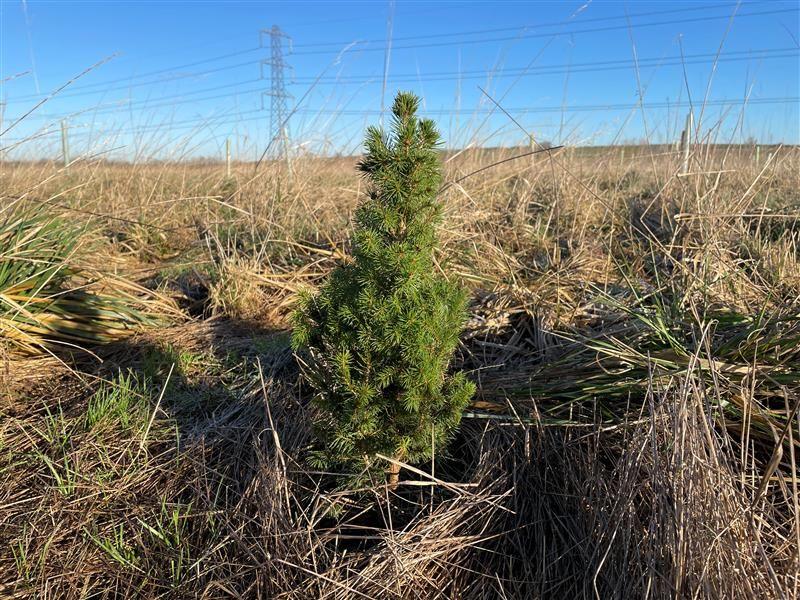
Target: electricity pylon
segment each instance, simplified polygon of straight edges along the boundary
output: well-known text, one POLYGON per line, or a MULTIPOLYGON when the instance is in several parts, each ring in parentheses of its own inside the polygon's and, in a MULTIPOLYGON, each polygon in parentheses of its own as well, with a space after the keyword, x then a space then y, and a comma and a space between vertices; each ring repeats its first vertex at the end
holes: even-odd
POLYGON ((270 146, 278 149, 278 156, 283 157, 288 156, 289 142, 288 122, 290 115, 287 105, 287 99, 292 97, 286 90, 285 86, 284 69, 290 67, 284 60, 284 40, 287 40, 291 49, 291 38, 276 25, 269 29, 265 29, 260 31, 260 39, 262 47, 264 35, 269 35, 271 51, 270 58, 261 61, 261 77, 263 78, 264 65, 269 65, 271 86, 269 91, 262 93, 270 97, 270 146))

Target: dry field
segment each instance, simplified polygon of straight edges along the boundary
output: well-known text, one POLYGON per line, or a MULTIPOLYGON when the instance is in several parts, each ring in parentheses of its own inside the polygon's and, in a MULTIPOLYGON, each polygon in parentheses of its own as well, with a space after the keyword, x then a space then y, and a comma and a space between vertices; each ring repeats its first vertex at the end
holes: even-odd
POLYGON ((3 164, 0 176, 0 567, 0 596, 11 598, 789 598, 800 594, 800 417, 800 155, 796 147, 762 148, 760 165, 751 147, 696 147, 688 174, 680 177, 680 157, 668 147, 564 148, 502 162, 522 150, 471 150, 446 155, 445 217, 440 267, 472 289, 471 317, 456 361, 479 386, 450 453, 433 464, 407 465, 398 488, 340 489, 334 477, 309 468, 311 407, 288 343, 288 320, 298 288, 316 285, 348 251, 349 220, 363 190, 352 159, 299 158, 286 163, 236 164, 230 180, 220 164, 78 161, 67 169, 51 163, 3 164))

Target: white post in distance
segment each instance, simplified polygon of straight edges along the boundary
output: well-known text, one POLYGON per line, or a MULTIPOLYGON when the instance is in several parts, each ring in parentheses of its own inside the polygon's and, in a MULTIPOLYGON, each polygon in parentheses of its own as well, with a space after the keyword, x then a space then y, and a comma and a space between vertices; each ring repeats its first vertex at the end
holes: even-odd
POLYGON ((226 178, 230 179, 231 175, 231 147, 230 138, 226 138, 226 178))
POLYGON ((61 140, 62 152, 63 164, 66 168, 69 164, 69 149, 67 129, 67 124, 66 120, 61 120, 61 140))
POLYGON ((693 115, 691 111, 687 115, 685 124, 685 128, 681 140, 681 147, 683 155, 682 174, 686 175, 689 171, 689 161, 691 145, 691 139, 693 127, 693 115))
MULTIPOLYGON (((0 102, 0 131, 3 131, 3 123, 6 103, 1 101, 0 102)), ((4 160, 5 151, 0 146, 0 165, 4 160)))

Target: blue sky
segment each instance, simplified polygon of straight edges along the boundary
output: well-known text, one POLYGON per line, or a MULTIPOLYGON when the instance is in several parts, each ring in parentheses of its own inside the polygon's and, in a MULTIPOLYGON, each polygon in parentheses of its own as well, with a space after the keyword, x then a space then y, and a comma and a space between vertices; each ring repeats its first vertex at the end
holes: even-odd
POLYGON ((231 138, 236 156, 247 160, 259 154, 270 139, 270 101, 260 93, 270 89, 270 67, 259 62, 270 57, 269 36, 260 48, 259 30, 277 25, 292 38, 283 45, 290 110, 289 133, 296 150, 357 152, 364 126, 380 119, 387 40, 391 36, 385 105, 397 89, 411 89, 423 97, 426 112, 438 121, 448 146, 521 144, 529 134, 558 143, 604 144, 648 140, 659 142, 675 140, 691 103, 701 124, 700 133, 722 142, 754 138, 764 142, 800 142, 800 5, 795 1, 743 2, 562 2, 89 2, 0 0, 0 76, 5 107, 2 131, 55 90, 100 61, 104 61, 43 104, 5 134, 0 143, 12 157, 58 153, 60 122, 67 123, 72 154, 105 153, 118 157, 220 156, 226 138, 231 138), (514 119, 495 107, 497 101, 514 119))

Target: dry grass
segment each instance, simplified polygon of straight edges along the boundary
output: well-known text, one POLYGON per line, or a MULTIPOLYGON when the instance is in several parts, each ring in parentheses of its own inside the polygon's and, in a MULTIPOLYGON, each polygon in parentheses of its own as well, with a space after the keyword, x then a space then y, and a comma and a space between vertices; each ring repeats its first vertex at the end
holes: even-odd
MULTIPOLYGON (((289 348, 285 322, 299 288, 316 284, 347 253, 348 221, 362 191, 351 159, 299 158, 289 179, 284 164, 236 164, 234 181, 226 181, 220 165, 79 163, 61 171, 48 164, 5 165, 2 206, 47 206, 65 219, 101 228, 83 265, 172 297, 184 313, 174 323, 75 355, 33 359, 5 351, 0 416, 0 595, 23 598, 137 597, 418 598, 796 597, 800 588, 800 518, 797 453, 800 449, 800 156, 795 148, 773 149, 771 162, 756 165, 749 148, 706 145, 696 151, 689 176, 678 177, 679 158, 664 148, 564 149, 511 161, 463 179, 442 193, 446 208, 442 269, 474 289, 472 315, 458 359, 480 390, 449 455, 435 464, 405 466, 403 484, 392 493, 381 484, 359 491, 340 491, 333 477, 307 468, 310 410, 289 348)), ((445 157, 449 182, 514 154, 515 150, 472 150, 445 157)))

